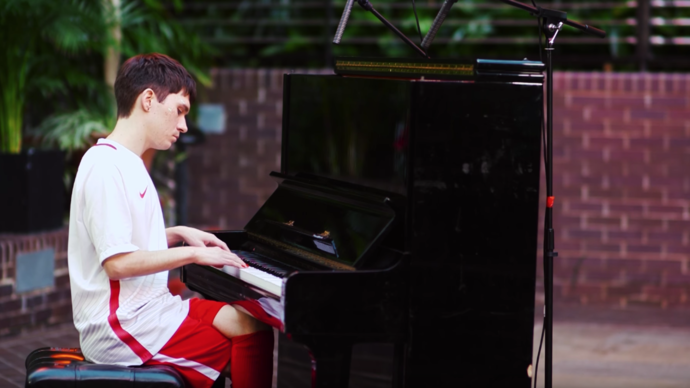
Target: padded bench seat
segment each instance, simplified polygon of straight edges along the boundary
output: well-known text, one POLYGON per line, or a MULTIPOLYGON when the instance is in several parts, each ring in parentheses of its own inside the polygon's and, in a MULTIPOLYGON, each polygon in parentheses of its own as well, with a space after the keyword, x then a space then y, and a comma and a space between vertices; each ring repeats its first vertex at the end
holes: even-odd
POLYGON ((47 347, 35 350, 28 355, 25 363, 26 369, 26 377, 25 388, 148 388, 185 388, 184 381, 179 373, 171 367, 165 366, 145 366, 131 367, 103 364, 96 364, 86 361, 79 348, 51 348, 47 347))

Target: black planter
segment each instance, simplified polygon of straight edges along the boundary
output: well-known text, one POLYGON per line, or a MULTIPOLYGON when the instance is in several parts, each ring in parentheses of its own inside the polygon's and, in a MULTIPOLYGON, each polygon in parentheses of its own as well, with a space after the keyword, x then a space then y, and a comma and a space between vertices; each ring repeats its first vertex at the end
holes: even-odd
POLYGON ((56 229, 63 226, 64 203, 64 186, 63 181, 65 156, 63 151, 31 149, 20 154, 0 154, 0 232, 19 233, 28 233, 56 229))

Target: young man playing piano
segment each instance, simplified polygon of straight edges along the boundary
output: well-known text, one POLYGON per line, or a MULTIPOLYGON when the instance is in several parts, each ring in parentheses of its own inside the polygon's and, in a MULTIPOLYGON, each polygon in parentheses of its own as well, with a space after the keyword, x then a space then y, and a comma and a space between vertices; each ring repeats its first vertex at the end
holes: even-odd
POLYGON ((196 91, 195 83, 189 74, 177 61, 159 53, 132 57, 122 65, 116 80, 117 124, 107 139, 102 139, 84 155, 76 175, 71 204, 68 255, 74 322, 80 334, 81 348, 87 359, 94 362, 124 365, 145 365, 166 364, 178 369, 191 387, 210 387, 220 374, 231 376, 234 388, 271 387, 273 334, 268 326, 230 305, 219 302, 195 299, 184 301, 170 293, 167 287, 168 270, 192 263, 204 265, 246 267, 245 263, 212 234, 181 226, 165 229, 159 198, 141 157, 146 149, 167 150, 187 129, 185 119, 196 91), (170 248, 183 241, 189 246, 170 248))

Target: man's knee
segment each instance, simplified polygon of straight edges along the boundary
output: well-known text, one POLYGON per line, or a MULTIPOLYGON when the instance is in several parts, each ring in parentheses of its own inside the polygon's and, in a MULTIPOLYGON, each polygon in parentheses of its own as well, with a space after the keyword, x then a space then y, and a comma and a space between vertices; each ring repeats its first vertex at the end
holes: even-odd
POLYGON ((236 306, 226 305, 218 312, 213 322, 213 326, 228 338, 231 338, 236 336, 249 334, 257 331, 270 329, 270 326, 256 319, 241 308, 236 306))

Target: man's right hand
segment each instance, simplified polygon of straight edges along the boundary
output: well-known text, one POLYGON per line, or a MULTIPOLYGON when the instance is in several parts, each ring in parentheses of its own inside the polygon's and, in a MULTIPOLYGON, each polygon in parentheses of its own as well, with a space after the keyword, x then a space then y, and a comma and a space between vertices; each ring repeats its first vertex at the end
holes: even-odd
POLYGON ((248 265, 241 260, 240 257, 230 251, 221 248, 216 246, 211 247, 189 247, 195 250, 194 257, 195 264, 212 266, 217 268, 221 268, 224 266, 231 266, 239 268, 248 268, 248 265))

